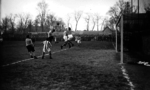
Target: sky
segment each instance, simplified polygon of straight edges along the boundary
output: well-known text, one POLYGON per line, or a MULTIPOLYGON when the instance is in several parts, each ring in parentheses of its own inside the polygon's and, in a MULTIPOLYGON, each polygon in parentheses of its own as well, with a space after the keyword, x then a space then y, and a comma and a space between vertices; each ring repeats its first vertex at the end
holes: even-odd
MULTIPOLYGON (((68 13, 71 17, 72 28, 75 28, 75 21, 73 15, 74 12, 79 10, 84 12, 85 13, 95 13, 99 14, 102 18, 100 22, 101 23, 103 22, 103 18, 107 16, 107 14, 106 14, 110 8, 110 7, 114 5, 118 0, 45 0, 45 1, 48 5, 49 12, 54 14, 57 17, 59 17, 63 19, 65 23, 66 21, 67 23, 67 19, 68 13)), ((34 19, 37 14, 38 14, 37 9, 37 4, 43 0, 2 0, 2 18, 10 14, 15 14, 26 13, 30 14, 33 19, 34 19)), ((82 30, 85 29, 86 29, 86 24, 84 19, 82 18, 81 18, 79 22, 78 29, 82 30)), ((101 28, 101 24, 100 27, 98 28, 101 28)), ((81 16, 83 17, 85 16, 81 16)), ((90 26, 92 26, 91 24, 90 26)))

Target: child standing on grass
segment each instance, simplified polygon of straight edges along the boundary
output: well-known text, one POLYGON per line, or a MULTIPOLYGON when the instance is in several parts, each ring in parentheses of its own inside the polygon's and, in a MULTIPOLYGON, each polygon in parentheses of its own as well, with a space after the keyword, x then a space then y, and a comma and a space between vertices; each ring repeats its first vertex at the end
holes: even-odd
POLYGON ((81 44, 81 38, 82 37, 78 36, 75 38, 75 40, 78 45, 81 44))
POLYGON ((37 57, 35 55, 34 50, 35 52, 34 45, 31 38, 30 39, 30 35, 27 35, 25 40, 27 51, 28 49, 29 54, 31 57, 32 58, 37 59, 37 57))
POLYGON ((48 40, 51 38, 46 38, 45 42, 44 40, 43 43, 44 44, 43 47, 42 59, 44 59, 45 53, 48 52, 49 54, 49 58, 52 59, 52 57, 51 48, 49 48, 53 46, 52 45, 50 41, 48 40))

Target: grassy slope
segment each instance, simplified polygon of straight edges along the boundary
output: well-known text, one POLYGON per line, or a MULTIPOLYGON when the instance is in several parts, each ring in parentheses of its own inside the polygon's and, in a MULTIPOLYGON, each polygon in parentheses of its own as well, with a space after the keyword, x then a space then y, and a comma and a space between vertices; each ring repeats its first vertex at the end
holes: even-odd
MULTIPOLYGON (((127 82, 123 77, 120 68, 120 67, 117 63, 119 62, 115 60, 115 52, 112 48, 112 44, 105 42, 93 42, 95 43, 88 42, 84 42, 81 46, 77 47, 61 52, 53 54, 54 59, 50 60, 47 56, 44 60, 40 59, 28 61, 14 65, 2 68, 2 74, 1 81, 3 82, 1 90, 129 90, 129 85, 128 87, 127 82)), ((57 51, 59 48, 59 44, 56 48, 57 51)))

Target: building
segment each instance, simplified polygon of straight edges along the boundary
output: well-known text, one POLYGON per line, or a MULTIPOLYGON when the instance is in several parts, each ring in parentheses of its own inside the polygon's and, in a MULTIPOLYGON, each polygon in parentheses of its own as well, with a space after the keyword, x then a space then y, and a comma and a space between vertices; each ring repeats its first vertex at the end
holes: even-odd
POLYGON ((116 32, 108 27, 105 27, 103 31, 103 35, 114 35, 115 33, 116 32))

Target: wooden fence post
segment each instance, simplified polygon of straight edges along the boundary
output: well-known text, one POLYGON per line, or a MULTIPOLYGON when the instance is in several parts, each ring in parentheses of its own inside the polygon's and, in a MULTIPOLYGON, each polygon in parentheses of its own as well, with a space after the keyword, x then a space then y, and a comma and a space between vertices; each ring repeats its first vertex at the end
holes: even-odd
POLYGON ((121 59, 120 63, 123 64, 123 16, 122 14, 121 21, 121 59))

